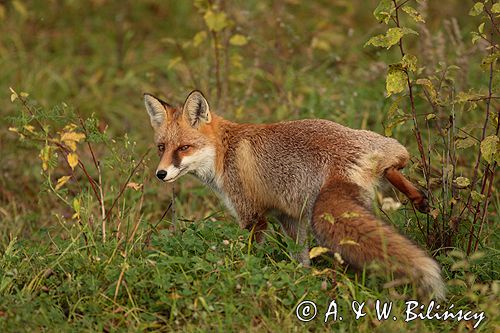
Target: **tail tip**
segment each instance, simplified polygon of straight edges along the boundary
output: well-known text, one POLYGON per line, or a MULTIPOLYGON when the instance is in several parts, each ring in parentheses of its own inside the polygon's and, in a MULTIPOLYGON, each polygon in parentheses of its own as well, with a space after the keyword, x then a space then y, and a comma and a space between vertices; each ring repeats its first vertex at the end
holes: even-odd
POLYGON ((422 274, 421 281, 421 286, 426 296, 430 296, 436 300, 445 300, 446 296, 446 289, 445 284, 441 276, 441 270, 438 264, 434 260, 427 258, 426 262, 421 265, 422 274))

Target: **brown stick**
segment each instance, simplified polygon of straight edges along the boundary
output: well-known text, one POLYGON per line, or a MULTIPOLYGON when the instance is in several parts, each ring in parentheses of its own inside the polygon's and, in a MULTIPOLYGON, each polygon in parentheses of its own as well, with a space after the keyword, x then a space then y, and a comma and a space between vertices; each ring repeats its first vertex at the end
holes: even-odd
POLYGON ((138 163, 137 164, 129 175, 129 176, 122 186, 121 190, 117 196, 113 201, 111 206, 108 210, 104 219, 103 218, 104 221, 108 219, 111 214, 111 212, 118 200, 122 195, 127 185, 134 174, 138 168, 142 163, 144 159, 150 151, 151 149, 150 147, 142 156, 138 163))

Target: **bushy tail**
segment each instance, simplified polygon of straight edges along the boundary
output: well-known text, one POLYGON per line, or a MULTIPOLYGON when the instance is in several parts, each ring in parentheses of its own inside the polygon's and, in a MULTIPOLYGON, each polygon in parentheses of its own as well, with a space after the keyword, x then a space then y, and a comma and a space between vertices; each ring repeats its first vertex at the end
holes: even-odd
POLYGON ((445 299, 445 287, 441 277, 439 265, 422 250, 411 241, 398 233, 391 227, 378 220, 358 198, 360 197, 360 187, 354 184, 337 180, 323 187, 317 198, 314 209, 312 223, 312 229, 321 245, 340 253, 343 259, 356 268, 360 268, 373 261, 378 261, 383 263, 397 274, 407 276, 419 286, 419 293, 439 299, 445 299))

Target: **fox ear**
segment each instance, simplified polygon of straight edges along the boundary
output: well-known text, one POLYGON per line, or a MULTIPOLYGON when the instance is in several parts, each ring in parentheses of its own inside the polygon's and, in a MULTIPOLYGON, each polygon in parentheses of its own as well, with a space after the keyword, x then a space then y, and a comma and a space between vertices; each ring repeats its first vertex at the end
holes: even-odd
POLYGON ((169 104, 159 99, 150 94, 146 93, 144 95, 144 100, 146 109, 150 117, 151 124, 153 128, 156 128, 162 124, 166 118, 170 118, 170 110, 173 108, 169 104))
POLYGON ((188 96, 184 104, 183 109, 183 113, 189 123, 193 128, 197 128, 203 123, 207 124, 211 122, 211 114, 208 102, 200 91, 194 89, 188 96))

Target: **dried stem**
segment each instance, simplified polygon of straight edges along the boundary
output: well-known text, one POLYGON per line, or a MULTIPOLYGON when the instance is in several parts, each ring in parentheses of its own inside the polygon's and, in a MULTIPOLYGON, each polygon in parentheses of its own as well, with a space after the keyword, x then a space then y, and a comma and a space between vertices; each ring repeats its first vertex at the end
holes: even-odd
POLYGON ((111 206, 107 212, 103 220, 104 221, 108 219, 111 214, 111 212, 118 200, 122 195, 127 185, 134 174, 138 168, 142 163, 149 152, 150 152, 151 148, 149 148, 142 156, 141 158, 129 175, 127 179, 122 186, 121 190, 117 196, 113 201, 111 206))
MULTIPOLYGON (((490 162, 485 166, 485 171, 483 175, 483 180, 480 193, 484 196, 488 177, 490 171, 493 173, 490 182, 487 195, 483 207, 481 219, 481 225, 477 235, 475 248, 477 248, 477 243, 484 223, 491 193, 491 188, 494 177, 494 171, 496 167, 496 163, 493 164, 493 168, 490 170, 490 162)), ((493 94, 493 79, 494 65, 491 61, 489 68, 488 97, 486 100, 485 117, 485 122, 484 120, 481 136, 481 143, 486 136, 486 133, 489 120, 491 101, 493 94)), ((479 218, 480 210, 480 203, 478 203, 475 210, 472 224, 469 232, 469 236, 467 248, 467 254, 470 254, 472 247, 472 241, 474 237, 474 230, 479 218)), ((467 200, 466 207, 469 204, 472 196, 472 192, 474 189, 478 179, 478 171, 482 154, 481 152, 481 148, 479 147, 476 161, 474 169, 473 179, 470 192, 467 200)), ((491 23, 490 39, 493 41, 495 31, 499 32, 494 19, 491 15, 489 15, 491 23)), ((498 135, 499 127, 499 122, 497 122, 496 135, 498 135)), ((493 55, 494 49, 490 48, 490 55, 493 55)), ((465 206, 464 209, 461 214, 465 211, 465 206)), ((498 113, 500 116, 500 109, 498 113)), ((484 9, 488 12, 487 8, 484 9)))
POLYGON ((106 217, 104 202, 104 197, 102 183, 102 177, 100 165, 100 162, 97 162, 98 180, 99 183, 100 199, 99 201, 101 210, 102 228, 102 239, 104 243, 106 240, 106 221, 105 217, 106 217))
MULTIPOLYGON (((427 179, 429 176, 429 172, 428 168, 422 139, 421 134, 417 120, 415 104, 413 92, 413 87, 409 76, 408 71, 406 71, 408 90, 409 88, 409 95, 411 107, 412 117, 414 124, 414 131, 417 142, 418 148, 420 154, 424 176, 427 179)), ((398 10, 399 8, 395 0, 393 2, 395 9, 395 15, 394 19, 397 27, 400 28, 399 15, 398 10)), ((398 42, 399 46, 401 55, 403 58, 405 55, 402 38, 398 42)))

